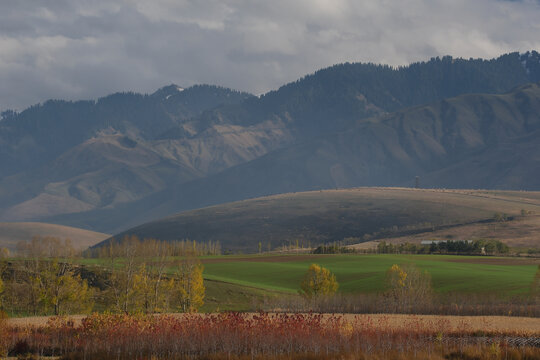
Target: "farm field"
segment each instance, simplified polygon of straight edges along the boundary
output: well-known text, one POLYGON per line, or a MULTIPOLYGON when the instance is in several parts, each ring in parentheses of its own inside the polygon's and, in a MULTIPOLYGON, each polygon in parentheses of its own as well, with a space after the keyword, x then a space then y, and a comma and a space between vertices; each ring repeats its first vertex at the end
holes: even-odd
MULTIPOLYGON (((385 276, 388 269, 394 264, 413 264, 430 275, 434 292, 440 294, 455 294, 493 297, 501 299, 510 299, 516 296, 527 296, 540 263, 540 259, 528 258, 480 256, 372 254, 329 254, 325 255, 303 254, 263 254, 259 255, 236 255, 204 256, 200 258, 204 268, 203 276, 207 294, 201 312, 231 311, 247 311, 255 309, 264 301, 297 294, 304 275, 309 266, 315 263, 327 268, 336 275, 339 286, 338 293, 355 295, 381 293, 385 291, 385 276)), ((102 259, 80 259, 81 263, 87 266, 101 266, 102 259)), ((176 268, 170 267, 169 273, 174 272, 176 268)))
POLYGON ((356 255, 350 254, 328 255, 261 255, 208 257, 201 259, 205 267, 204 274, 205 279, 253 288, 292 294, 297 292, 303 276, 310 264, 316 263, 327 268, 335 274, 340 285, 339 291, 345 293, 371 293, 384 291, 384 274, 394 264, 402 264, 411 263, 428 272, 431 276, 434 290, 439 293, 454 292, 463 293, 494 294, 502 297, 527 294, 539 264, 539 259, 502 258, 490 257, 431 255, 356 255))

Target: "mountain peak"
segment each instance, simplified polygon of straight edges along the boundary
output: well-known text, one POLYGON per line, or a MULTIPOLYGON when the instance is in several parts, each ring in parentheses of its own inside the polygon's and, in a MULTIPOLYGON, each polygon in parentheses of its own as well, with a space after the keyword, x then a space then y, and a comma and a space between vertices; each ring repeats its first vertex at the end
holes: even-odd
POLYGON ((539 75, 540 73, 540 54, 536 51, 532 50, 534 51, 528 51, 524 53, 520 53, 520 60, 527 73, 527 75, 539 75))
POLYGON ((181 92, 185 90, 184 88, 175 84, 171 84, 169 85, 161 88, 152 94, 152 96, 158 97, 166 100, 170 98, 172 96, 181 92))

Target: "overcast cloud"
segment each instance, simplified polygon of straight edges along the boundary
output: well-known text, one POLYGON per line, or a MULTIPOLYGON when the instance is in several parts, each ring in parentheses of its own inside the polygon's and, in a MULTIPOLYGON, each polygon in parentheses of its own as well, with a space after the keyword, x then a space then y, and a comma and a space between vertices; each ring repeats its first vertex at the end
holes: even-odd
POLYGON ((92 99, 117 91, 151 92, 172 82, 186 87, 198 83, 216 84, 260 94, 323 67, 342 62, 371 62, 401 65, 442 55, 491 58, 510 51, 540 50, 540 5, 539 1, 462 0, 208 0, 0 0, 0 109, 14 108, 19 109, 51 98, 74 99, 92 99))

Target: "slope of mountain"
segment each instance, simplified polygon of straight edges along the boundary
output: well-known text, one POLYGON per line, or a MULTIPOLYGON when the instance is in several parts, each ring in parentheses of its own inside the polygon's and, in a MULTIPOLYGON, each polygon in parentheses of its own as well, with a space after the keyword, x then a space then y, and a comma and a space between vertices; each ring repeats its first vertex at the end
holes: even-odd
POLYGON ((171 184, 191 180, 236 164, 250 160, 287 141, 290 137, 278 126, 266 122, 248 127, 218 125, 194 126, 190 116, 198 115, 204 108, 240 101, 251 95, 211 86, 195 86, 186 90, 170 85, 149 96, 133 94, 117 94, 101 99, 97 102, 71 102, 52 101, 29 109, 17 115, 8 113, 0 123, 0 157, 2 161, 2 171, 0 177, 0 218, 5 221, 37 219, 48 216, 114 206, 120 203, 135 200, 164 189, 171 184), (174 133, 174 129, 184 131, 184 137, 168 139, 164 135, 174 133))
POLYGON ((236 105, 217 108, 203 114, 203 119, 208 122, 215 121, 241 123, 251 123, 267 119, 279 118, 292 124, 297 136, 320 134, 329 130, 336 131, 349 126, 352 121, 409 107, 429 103, 446 98, 469 93, 503 93, 521 84, 540 81, 540 54, 534 51, 523 54, 511 53, 492 60, 472 59, 466 60, 447 56, 413 64, 404 67, 394 68, 384 65, 348 63, 333 66, 322 70, 256 98, 247 99, 241 106, 236 105))
POLYGON ((213 86, 196 86, 180 91, 178 86, 172 85, 161 89, 151 95, 143 95, 132 93, 118 93, 93 101, 82 101, 72 102, 52 100, 31 107, 20 113, 4 112, 0 125, 0 163, 2 163, 2 172, 0 177, 8 176, 51 161, 69 149, 80 144, 104 130, 119 132, 131 138, 152 139, 200 114, 205 110, 224 104, 240 102, 253 95, 213 86))
MULTIPOLYGON (((330 190, 283 194, 218 205, 186 212, 141 225, 116 235, 114 239, 121 239, 126 235, 136 235, 142 238, 155 238, 163 240, 189 239, 199 241, 219 241, 223 249, 237 251, 256 251, 259 243, 265 248, 289 244, 316 245, 323 242, 336 241, 360 242, 369 239, 409 233, 431 231, 440 227, 452 227, 481 222, 490 221, 497 212, 506 213, 512 216, 519 215, 522 209, 535 212, 540 211, 539 193, 525 193, 475 191, 451 191, 398 188, 356 188, 343 190, 330 190)), ((106 241, 95 246, 104 245, 106 241)))
MULTIPOLYGON (((347 131, 332 133, 326 136, 272 152, 254 160, 226 170, 220 173, 170 188, 164 192, 143 200, 137 207, 144 210, 134 214, 123 208, 130 218, 139 222, 181 211, 242 199, 289 192, 362 186, 414 186, 415 177, 419 175, 421 187, 515 189, 540 190, 540 84, 528 84, 504 95, 465 95, 359 122, 347 131)), ((87 219, 97 224, 103 216, 95 213, 87 219)), ((66 218, 53 220, 70 221, 66 218)), ((123 218, 118 212, 118 220, 123 218)))
POLYGON ((71 227, 42 223, 23 222, 19 223, 0 223, 0 248, 6 248, 13 253, 16 251, 17 243, 21 241, 30 241, 34 236, 47 237, 54 237, 62 239, 70 239, 74 248, 82 250, 94 245, 109 237, 110 235, 90 231, 71 227))
MULTIPOLYGON (((525 131, 534 117, 536 103, 528 104, 529 98, 507 100, 499 107, 496 100, 488 101, 460 98, 453 104, 440 103, 422 108, 402 109, 465 93, 502 93, 527 82, 540 81, 540 53, 530 52, 525 54, 511 53, 492 60, 467 60, 444 57, 399 68, 369 64, 342 64, 321 70, 260 97, 211 86, 197 86, 186 89, 173 85, 161 89, 150 95, 116 94, 94 101, 73 102, 51 101, 30 108, 20 113, 4 112, 0 125, 0 221, 31 220, 60 222, 108 232, 180 210, 277 192, 364 185, 389 185, 406 184, 416 175, 422 176, 422 182, 434 186, 440 183, 437 172, 478 155, 498 152, 503 141, 512 145, 518 137, 534 136, 525 131), (489 119, 513 116, 504 111, 516 113, 523 124, 501 121, 492 126, 489 119), (475 120, 469 123, 465 118, 472 114, 475 120), (520 114, 522 107, 531 114, 520 114)), ((534 189, 534 180, 517 180, 512 184, 534 189)), ((469 182, 481 181, 481 173, 469 182)))

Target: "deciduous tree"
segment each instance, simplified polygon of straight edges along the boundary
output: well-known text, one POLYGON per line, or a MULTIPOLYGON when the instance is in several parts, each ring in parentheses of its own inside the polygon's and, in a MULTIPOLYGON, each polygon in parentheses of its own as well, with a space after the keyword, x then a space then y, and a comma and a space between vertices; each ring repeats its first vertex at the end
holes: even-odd
POLYGON ((390 309, 396 311, 409 312, 416 306, 421 306, 432 300, 432 295, 431 278, 427 272, 423 272, 415 266, 409 264, 401 266, 395 264, 386 272, 387 294, 390 309))
POLYGON ((178 267, 175 282, 179 300, 179 307, 182 312, 196 312, 204 304, 205 290, 203 275, 203 267, 197 259, 189 257, 182 260, 178 267))
POLYGON ((301 290, 299 291, 301 295, 309 299, 323 295, 331 295, 337 292, 339 285, 334 274, 333 274, 327 269, 316 264, 312 264, 308 269, 301 284, 301 290))

